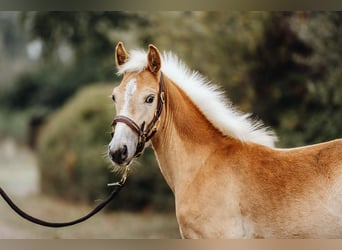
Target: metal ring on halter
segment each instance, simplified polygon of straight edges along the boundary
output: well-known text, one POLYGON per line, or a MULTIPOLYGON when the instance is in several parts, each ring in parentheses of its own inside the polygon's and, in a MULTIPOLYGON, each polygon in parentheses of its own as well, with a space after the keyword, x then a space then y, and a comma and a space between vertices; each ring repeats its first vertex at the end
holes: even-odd
POLYGON ((124 185, 127 179, 130 168, 129 170, 129 166, 127 166, 124 171, 123 175, 119 182, 112 183, 108 183, 107 186, 120 186, 124 185))

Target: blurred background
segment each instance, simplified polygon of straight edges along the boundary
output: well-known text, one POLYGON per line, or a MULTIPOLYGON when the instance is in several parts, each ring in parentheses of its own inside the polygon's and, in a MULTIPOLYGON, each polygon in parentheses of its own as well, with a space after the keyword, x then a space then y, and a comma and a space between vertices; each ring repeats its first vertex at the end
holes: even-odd
MULTIPOLYGON (((342 12, 190 12, 0 12, 0 183, 26 211, 48 220, 63 221, 81 216, 110 192, 107 183, 117 181, 120 175, 115 173, 106 155, 111 130, 110 125, 115 113, 110 96, 112 88, 121 80, 115 75, 114 51, 116 43, 120 40, 124 42, 127 49, 147 48, 148 43, 154 43, 161 51, 170 50, 177 54, 191 69, 197 70, 213 82, 222 86, 231 102, 242 111, 251 113, 276 131, 279 138, 278 147, 295 147, 342 137, 342 12)), ((30 224, 15 215, 4 202, 0 202, 0 238, 179 238, 178 228, 174 213, 173 196, 160 173, 152 151, 148 149, 135 165, 126 186, 106 211, 80 226, 64 229, 49 229, 30 224)))

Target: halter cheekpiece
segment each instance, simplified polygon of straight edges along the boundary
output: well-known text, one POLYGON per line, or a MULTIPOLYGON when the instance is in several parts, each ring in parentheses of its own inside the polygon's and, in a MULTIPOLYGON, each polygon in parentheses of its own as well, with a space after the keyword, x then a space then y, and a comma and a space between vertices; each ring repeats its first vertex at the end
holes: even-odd
POLYGON ((145 127, 145 120, 140 126, 134 121, 130 118, 126 116, 121 115, 117 115, 114 119, 112 123, 112 128, 114 133, 116 123, 120 122, 124 123, 135 132, 138 136, 138 142, 134 156, 135 157, 139 157, 144 149, 147 142, 154 136, 157 131, 160 121, 160 117, 165 101, 164 82, 163 73, 161 72, 159 83, 159 87, 157 103, 157 107, 153 117, 150 123, 145 127))

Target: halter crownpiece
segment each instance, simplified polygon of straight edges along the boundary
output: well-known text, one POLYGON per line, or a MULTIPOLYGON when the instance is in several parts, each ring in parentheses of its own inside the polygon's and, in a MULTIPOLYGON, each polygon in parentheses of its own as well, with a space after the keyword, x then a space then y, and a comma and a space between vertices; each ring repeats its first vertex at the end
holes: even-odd
POLYGON ((153 117, 150 123, 145 127, 145 120, 140 126, 130 118, 126 116, 121 115, 117 115, 112 122, 112 126, 113 132, 117 123, 120 122, 124 123, 135 132, 138 136, 138 142, 134 156, 136 158, 140 156, 145 147, 146 142, 147 142, 154 136, 157 131, 160 121, 160 117, 165 101, 164 82, 163 73, 161 73, 159 84, 158 99, 157 107, 153 117))

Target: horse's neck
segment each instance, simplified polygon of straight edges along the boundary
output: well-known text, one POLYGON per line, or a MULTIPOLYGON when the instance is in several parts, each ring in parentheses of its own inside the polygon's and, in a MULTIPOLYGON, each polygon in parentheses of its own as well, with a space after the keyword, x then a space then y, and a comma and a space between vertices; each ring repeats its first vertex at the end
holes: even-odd
MULTIPOLYGON (((160 168, 165 178, 172 190, 176 193, 179 186, 183 187, 191 182, 194 177, 203 165, 206 160, 217 148, 221 139, 227 141, 227 138, 220 133, 207 119, 192 102, 182 90, 168 79, 165 79, 166 99, 166 106, 162 113, 161 122, 159 129, 152 143, 158 159, 160 168)), ((204 102, 210 100, 203 100, 204 102)))

